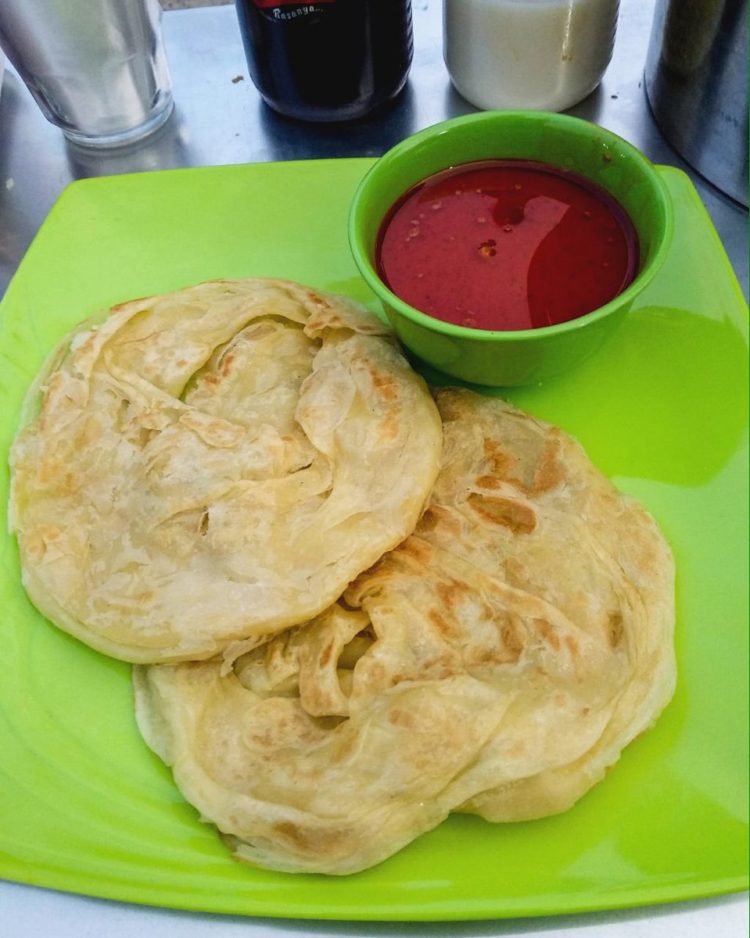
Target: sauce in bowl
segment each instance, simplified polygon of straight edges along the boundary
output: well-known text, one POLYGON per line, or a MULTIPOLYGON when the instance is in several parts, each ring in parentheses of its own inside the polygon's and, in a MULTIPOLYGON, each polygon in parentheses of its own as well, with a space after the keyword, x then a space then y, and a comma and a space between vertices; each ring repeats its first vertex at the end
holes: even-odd
POLYGON ((453 167, 427 178, 406 192, 387 213, 378 236, 376 254, 377 272, 392 292, 415 308, 436 319, 470 328, 511 331, 544 327, 575 319, 611 301, 634 279, 638 266, 638 239, 633 224, 617 201, 602 188, 579 175, 544 163, 513 159, 480 161, 453 167))

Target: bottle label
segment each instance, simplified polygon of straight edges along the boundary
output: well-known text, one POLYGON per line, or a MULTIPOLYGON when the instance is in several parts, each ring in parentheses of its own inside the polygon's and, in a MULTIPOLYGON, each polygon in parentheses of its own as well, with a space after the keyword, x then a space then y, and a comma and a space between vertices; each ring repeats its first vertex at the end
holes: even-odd
POLYGON ((337 0, 314 0, 314 2, 304 2, 304 0, 252 0, 253 4, 259 9, 264 11, 275 20, 289 20, 319 12, 322 6, 337 2, 337 0))

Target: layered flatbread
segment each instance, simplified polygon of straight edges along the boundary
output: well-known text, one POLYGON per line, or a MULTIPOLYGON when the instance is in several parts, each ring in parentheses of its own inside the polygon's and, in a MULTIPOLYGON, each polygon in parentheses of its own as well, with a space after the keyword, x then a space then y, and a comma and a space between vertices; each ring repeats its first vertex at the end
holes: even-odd
POLYGON ((231 667, 213 662, 135 668, 137 718, 146 741, 171 767, 182 794, 226 836, 237 858, 277 870, 346 874, 378 863, 455 811, 476 812, 492 820, 530 819, 567 809, 604 775, 626 744, 652 724, 673 693, 675 674, 673 649, 674 595, 672 554, 651 516, 600 474, 568 435, 497 400, 448 388, 436 394, 444 427, 444 459, 430 502, 414 533, 355 581, 338 602, 309 623, 239 657, 231 667))
POLYGON ((151 662, 209 658, 236 642, 247 648, 290 626, 312 618, 336 600, 350 581, 411 532, 424 506, 440 465, 441 423, 428 388, 407 364, 381 321, 349 300, 288 282, 258 279, 217 281, 117 306, 98 325, 84 324, 65 339, 30 392, 26 426, 19 432, 12 450, 11 520, 18 538, 25 587, 32 601, 52 622, 101 652, 130 661, 151 662))

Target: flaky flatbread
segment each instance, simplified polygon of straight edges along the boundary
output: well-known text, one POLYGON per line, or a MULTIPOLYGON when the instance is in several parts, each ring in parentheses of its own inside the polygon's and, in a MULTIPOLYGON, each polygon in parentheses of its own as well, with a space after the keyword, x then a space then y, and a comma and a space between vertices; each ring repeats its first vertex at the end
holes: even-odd
POLYGON ((67 337, 30 392, 28 421, 13 445, 11 515, 20 548, 24 585, 33 602, 52 622, 98 650, 125 660, 147 662, 209 658, 237 642, 246 648, 291 625, 311 618, 336 600, 348 583, 414 529, 440 465, 441 422, 427 387, 398 352, 383 323, 353 302, 280 280, 226 280, 202 284, 166 295, 116 306, 98 326, 84 325, 67 337))
POLYGON ((530 819, 566 809, 600 779, 630 740, 652 724, 673 693, 673 565, 670 551, 652 518, 634 501, 616 491, 568 435, 501 402, 449 388, 437 393, 445 440, 442 468, 429 506, 413 534, 352 584, 342 599, 315 620, 239 657, 229 671, 212 662, 135 669, 137 718, 146 741, 170 765, 183 795, 225 834, 238 858, 278 870, 345 874, 381 861, 455 811, 475 812, 493 820, 530 819))

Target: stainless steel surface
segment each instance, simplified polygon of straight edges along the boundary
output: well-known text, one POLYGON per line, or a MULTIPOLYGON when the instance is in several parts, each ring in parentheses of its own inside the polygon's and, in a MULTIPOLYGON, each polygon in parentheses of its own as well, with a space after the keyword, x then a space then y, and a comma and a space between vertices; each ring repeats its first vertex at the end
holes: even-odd
MULTIPOLYGON (((277 116, 263 104, 248 78, 233 6, 168 12, 163 21, 176 103, 175 113, 155 137, 120 153, 93 154, 65 142, 58 130, 46 122, 12 68, 6 75, 0 99, 0 289, 4 290, 41 222, 66 184, 79 177, 174 167, 322 157, 377 155, 411 132, 452 115, 474 110, 453 90, 443 62, 440 0, 414 0, 415 58, 406 90, 386 113, 358 124, 337 126, 304 126, 277 116)), ((9 938, 133 938, 170 938, 175 935, 256 938, 300 938, 304 936, 414 936, 418 938, 473 938, 533 934, 563 938, 654 938, 673 933, 681 938, 742 938, 748 934, 748 897, 742 895, 657 907, 532 920, 437 924, 324 923, 244 919, 131 906, 0 881, 0 935, 9 938)), ((644 96, 642 76, 653 7, 653 0, 623 0, 613 59, 599 88, 571 112, 593 120, 630 140, 656 162, 673 164, 691 173, 747 295, 747 212, 695 174, 666 142, 652 118, 644 96)))
POLYGON ((645 71, 645 88, 655 119, 664 135, 691 165, 721 190, 746 206, 748 202, 748 10, 744 0, 713 0, 709 3, 690 0, 657 0, 645 71))
MULTIPOLYGON (((130 150, 93 155, 69 143, 43 118, 14 71, 7 69, 0 99, 0 292, 4 289, 50 207, 68 182, 84 176, 174 167, 339 156, 376 156, 413 131, 453 115, 475 110, 452 87, 442 57, 441 9, 439 0, 414 0, 414 61, 407 86, 395 104, 378 117, 349 125, 310 126, 283 119, 265 106, 249 80, 233 6, 173 11, 164 14, 164 30, 176 104, 174 115, 156 135, 130 150)), ((690 172, 719 233, 746 295, 748 290, 747 213, 695 173, 663 138, 646 104, 642 80, 647 39, 651 26, 653 0, 624 0, 621 10, 613 58, 599 88, 570 112, 592 120, 624 136, 656 162, 673 164, 690 172)))
POLYGON ((47 119, 60 128, 71 139, 93 146, 108 146, 141 139, 165 121, 172 106, 171 85, 161 30, 161 8, 157 0, 131 0, 126 5, 117 0, 70 0, 62 6, 55 0, 37 0, 32 4, 19 0, 4 0, 0 7, 0 43, 47 119))

